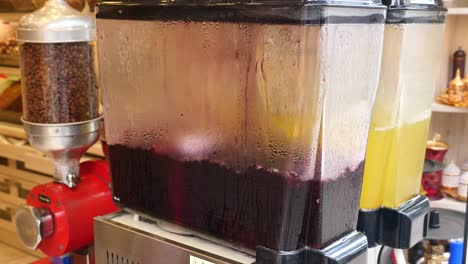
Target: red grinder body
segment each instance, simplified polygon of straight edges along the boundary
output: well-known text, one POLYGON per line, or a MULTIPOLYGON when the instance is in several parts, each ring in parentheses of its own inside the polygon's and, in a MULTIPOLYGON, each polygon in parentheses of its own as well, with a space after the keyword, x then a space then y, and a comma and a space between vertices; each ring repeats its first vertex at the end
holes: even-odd
MULTIPOLYGON (((94 239, 93 218, 97 216, 108 214, 120 210, 113 203, 110 185, 110 178, 108 165, 106 161, 88 161, 80 164, 80 181, 75 188, 72 189, 62 184, 53 182, 34 187, 28 195, 27 204, 32 207, 47 212, 48 217, 52 217, 53 225, 42 223, 40 225, 40 232, 42 236, 36 247, 51 257, 59 256, 92 244, 94 239)), ((46 217, 44 221, 48 221, 46 217)))

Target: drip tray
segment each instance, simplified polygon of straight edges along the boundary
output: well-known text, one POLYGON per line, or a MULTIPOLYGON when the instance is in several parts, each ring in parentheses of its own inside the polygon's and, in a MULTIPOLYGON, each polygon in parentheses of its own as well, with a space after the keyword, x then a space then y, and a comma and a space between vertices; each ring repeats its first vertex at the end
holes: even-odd
POLYGON ((137 264, 158 263, 184 264, 191 263, 222 264, 250 264, 255 262, 254 256, 230 246, 214 242, 198 236, 193 232, 187 235, 187 230, 183 228, 178 229, 173 224, 168 231, 169 224, 165 222, 154 221, 150 222, 147 220, 141 221, 138 216, 124 212, 117 213, 95 218, 95 234, 96 264, 119 263, 133 263, 137 264))

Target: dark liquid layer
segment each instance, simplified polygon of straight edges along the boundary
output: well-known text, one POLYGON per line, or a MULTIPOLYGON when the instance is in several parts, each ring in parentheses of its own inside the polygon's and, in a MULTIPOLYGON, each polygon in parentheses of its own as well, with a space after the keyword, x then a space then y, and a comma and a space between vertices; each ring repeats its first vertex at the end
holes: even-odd
MULTIPOLYGON (((133 149, 118 145, 113 145, 109 147, 114 196, 119 197, 121 206, 133 209, 152 216, 172 221, 213 235, 220 238, 238 243, 253 249, 258 245, 273 249, 286 250, 294 250, 306 244, 310 244, 318 247, 353 229, 356 223, 358 197, 353 201, 349 200, 350 187, 362 177, 362 166, 357 170, 335 181, 322 182, 308 181, 301 181, 298 175, 291 172, 281 172, 256 166, 249 167, 244 173, 239 173, 214 162, 204 160, 182 162, 142 149, 133 149), (345 214, 353 204, 356 212, 345 214), (327 208, 323 206, 335 206, 327 208)), ((360 185, 356 193, 359 196, 360 185)))

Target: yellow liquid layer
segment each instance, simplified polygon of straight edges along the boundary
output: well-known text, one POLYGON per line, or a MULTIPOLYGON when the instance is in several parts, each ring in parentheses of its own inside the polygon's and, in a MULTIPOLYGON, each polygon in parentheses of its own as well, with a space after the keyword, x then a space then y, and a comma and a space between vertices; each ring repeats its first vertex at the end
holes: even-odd
POLYGON ((425 152, 426 140, 430 118, 411 124, 405 124, 401 127, 397 127, 381 130, 370 127, 364 174, 364 179, 360 205, 361 209, 376 209, 381 207, 396 208, 419 193, 421 181, 425 152))

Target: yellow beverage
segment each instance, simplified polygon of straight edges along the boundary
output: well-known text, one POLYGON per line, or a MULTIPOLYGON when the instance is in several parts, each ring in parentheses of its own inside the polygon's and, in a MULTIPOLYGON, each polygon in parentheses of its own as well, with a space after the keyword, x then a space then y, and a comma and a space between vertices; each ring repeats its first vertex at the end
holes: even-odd
POLYGON ((379 129, 380 128, 370 127, 364 174, 363 190, 362 190, 360 207, 363 209, 376 209, 382 206, 392 208, 397 207, 406 201, 418 194, 420 186, 425 153, 426 138, 430 119, 429 118, 410 124, 402 124, 404 126, 379 129))
POLYGON ((361 196, 360 208, 365 209, 377 209, 382 206, 384 193, 385 172, 389 166, 389 160, 395 160, 395 157, 389 156, 394 153, 390 152, 397 130, 396 128, 387 128, 380 130, 371 127, 369 132, 367 148, 362 191, 361 196))

